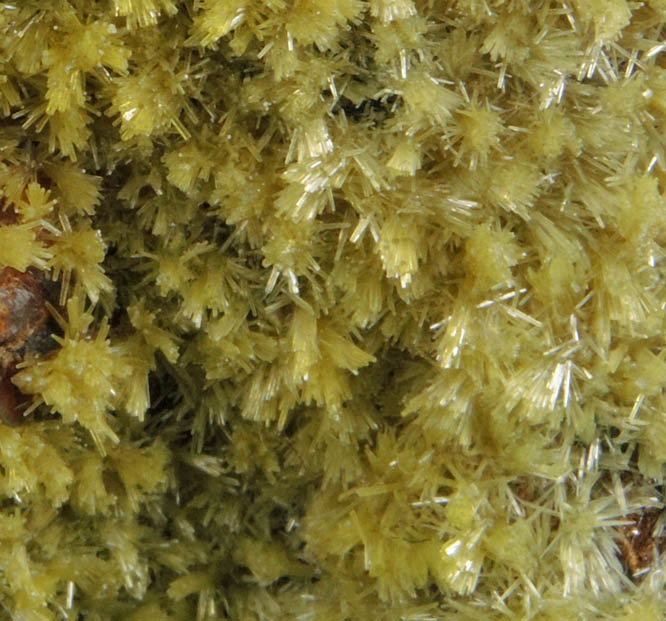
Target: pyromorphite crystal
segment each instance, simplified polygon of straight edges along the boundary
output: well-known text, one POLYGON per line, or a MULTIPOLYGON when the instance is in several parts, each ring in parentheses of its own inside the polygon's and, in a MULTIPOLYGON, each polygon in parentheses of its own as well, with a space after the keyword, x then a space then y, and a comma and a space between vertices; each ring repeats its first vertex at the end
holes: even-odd
POLYGON ((666 459, 666 250, 666 3, 662 0, 129 0, 17 0, 0 4, 0 265, 45 279, 41 343, 53 332, 50 347, 26 347, 8 317, 11 341, 0 342, 0 403, 0 603, 7 619, 175 620, 649 619, 666 615, 662 499, 666 459))

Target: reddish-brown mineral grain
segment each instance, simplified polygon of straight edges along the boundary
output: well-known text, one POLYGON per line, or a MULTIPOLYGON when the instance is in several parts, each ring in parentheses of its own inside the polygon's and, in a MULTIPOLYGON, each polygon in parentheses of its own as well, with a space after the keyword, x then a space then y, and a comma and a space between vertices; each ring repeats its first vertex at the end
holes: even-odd
POLYGON ((18 422, 22 418, 17 405, 18 397, 17 390, 11 382, 11 377, 26 351, 30 342, 44 340, 41 333, 45 330, 49 317, 42 277, 37 272, 30 270, 23 272, 8 267, 0 270, 0 420, 10 423, 18 422))

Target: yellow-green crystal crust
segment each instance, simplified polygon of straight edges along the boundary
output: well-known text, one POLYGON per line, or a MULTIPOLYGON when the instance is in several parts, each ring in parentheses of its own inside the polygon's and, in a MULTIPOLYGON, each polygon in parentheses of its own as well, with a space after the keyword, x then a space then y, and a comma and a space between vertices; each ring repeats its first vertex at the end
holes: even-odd
POLYGON ((25 620, 298 619, 659 619, 664 613, 665 568, 659 554, 661 517, 645 567, 623 566, 622 526, 662 507, 666 440, 665 256, 666 2, 611 0, 14 0, 0 5, 0 267, 44 270, 60 282, 58 347, 48 356, 27 358, 13 379, 32 412, 21 425, 0 425, 0 605, 6 618, 25 620))

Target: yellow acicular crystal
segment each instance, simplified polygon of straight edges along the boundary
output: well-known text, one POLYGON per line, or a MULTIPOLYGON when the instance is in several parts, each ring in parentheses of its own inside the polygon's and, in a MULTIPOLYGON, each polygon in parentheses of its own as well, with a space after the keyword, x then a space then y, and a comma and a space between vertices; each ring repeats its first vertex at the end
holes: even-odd
POLYGON ((657 619, 666 614, 663 518, 666 453, 666 286, 666 68, 666 1, 447 0, 26 0, 0 4, 0 270, 0 413, 0 598, 5 616, 14 619, 167 620, 260 619, 657 619), (41 307, 23 311, 26 295, 41 307))

